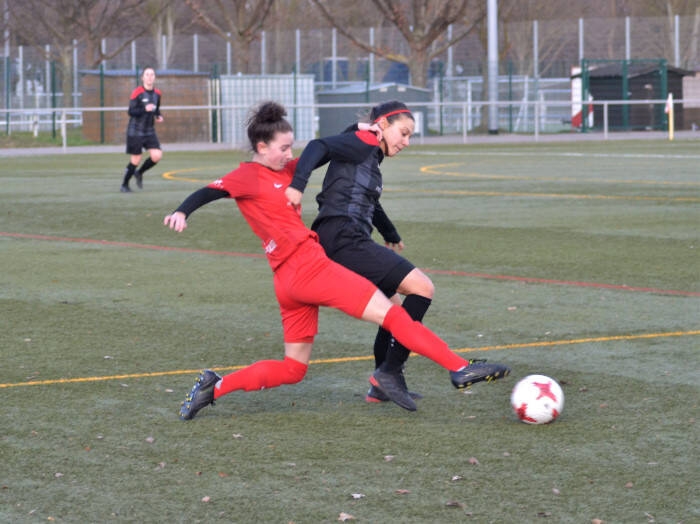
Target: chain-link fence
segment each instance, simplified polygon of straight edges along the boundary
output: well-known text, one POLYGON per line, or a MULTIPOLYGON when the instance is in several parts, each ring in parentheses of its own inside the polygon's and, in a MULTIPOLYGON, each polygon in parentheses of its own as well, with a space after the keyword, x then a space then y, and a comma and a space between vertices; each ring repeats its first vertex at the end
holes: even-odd
MULTIPOLYGON (((584 59, 663 59, 673 66, 693 71, 700 68, 699 48, 695 17, 677 17, 561 20, 506 23, 500 29, 501 46, 508 58, 500 62, 499 99, 510 103, 499 110, 499 125, 511 132, 530 132, 536 127, 544 132, 556 132, 570 126, 571 108, 549 102, 571 101, 571 70, 584 59), (547 110, 535 122, 532 108, 535 101, 547 110)), ((1 108, 0 125, 5 132, 39 131, 55 125, 55 108, 67 108, 67 125, 82 126, 85 75, 97 71, 123 71, 133 76, 133 86, 137 84, 139 71, 147 65, 154 66, 160 75, 165 72, 201 73, 213 77, 238 74, 240 51, 213 33, 138 38, 114 57, 100 64, 88 63, 84 46, 75 44, 66 63, 50 59, 52 48, 12 47, 0 63, 1 108)), ((247 75, 313 75, 316 92, 329 91, 350 85, 359 88, 386 83, 412 84, 408 66, 364 52, 333 29, 262 32, 247 52, 247 75)), ((486 69, 484 44, 475 32, 449 49, 430 64, 427 87, 435 104, 457 103, 469 108, 466 116, 446 109, 429 111, 426 122, 429 132, 438 134, 467 132, 479 128, 483 120, 485 93, 482 80, 486 69)), ((408 56, 408 45, 396 29, 384 27, 354 29, 353 33, 365 42, 408 56)), ((102 43, 103 50, 118 49, 125 42, 106 38, 102 43)), ((119 93, 126 108, 129 92, 119 93)), ((166 92, 163 104, 170 103, 166 92)))

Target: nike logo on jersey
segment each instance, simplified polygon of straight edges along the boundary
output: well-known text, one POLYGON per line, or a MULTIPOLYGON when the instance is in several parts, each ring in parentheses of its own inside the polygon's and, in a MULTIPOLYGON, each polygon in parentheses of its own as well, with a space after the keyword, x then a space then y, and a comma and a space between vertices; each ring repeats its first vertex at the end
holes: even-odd
POLYGON ((281 183, 275 183, 273 184, 276 189, 279 189, 283 187, 283 184, 281 183))

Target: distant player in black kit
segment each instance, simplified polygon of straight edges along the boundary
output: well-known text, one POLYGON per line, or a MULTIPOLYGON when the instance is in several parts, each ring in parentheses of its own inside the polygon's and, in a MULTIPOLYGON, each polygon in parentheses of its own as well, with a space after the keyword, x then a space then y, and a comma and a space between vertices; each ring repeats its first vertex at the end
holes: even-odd
POLYGON ((128 111, 130 118, 127 130, 127 139, 126 152, 130 157, 130 161, 126 168, 120 192, 131 192, 129 181, 134 175, 138 187, 142 189, 143 173, 157 164, 162 157, 161 146, 155 131, 155 122, 162 122, 163 118, 160 112, 161 92, 154 87, 156 76, 154 68, 146 67, 141 75, 142 85, 132 91, 128 111), (149 152, 149 157, 138 168, 144 148, 149 152))

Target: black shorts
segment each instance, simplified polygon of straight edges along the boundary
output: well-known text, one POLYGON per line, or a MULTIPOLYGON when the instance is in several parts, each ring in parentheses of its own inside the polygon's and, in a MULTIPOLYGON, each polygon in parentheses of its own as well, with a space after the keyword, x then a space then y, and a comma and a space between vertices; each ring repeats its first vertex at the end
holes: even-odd
POLYGON ((313 228, 318 232, 320 242, 330 259, 363 276, 372 282, 388 297, 393 296, 404 279, 416 266, 392 250, 376 242, 357 226, 344 217, 338 217, 323 220, 314 224, 313 228))
POLYGON ((157 149, 161 149, 160 143, 156 135, 139 136, 133 136, 127 135, 126 153, 132 155, 140 155, 144 150, 157 149))

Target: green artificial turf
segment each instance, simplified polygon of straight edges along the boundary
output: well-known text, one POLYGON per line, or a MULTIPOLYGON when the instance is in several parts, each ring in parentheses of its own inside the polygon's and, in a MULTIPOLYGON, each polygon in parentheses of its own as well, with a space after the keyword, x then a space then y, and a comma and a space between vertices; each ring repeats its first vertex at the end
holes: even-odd
MULTIPOLYGON (((410 359, 405 373, 410 387, 424 395, 415 414, 391 404, 365 404, 375 327, 324 309, 312 363, 303 383, 259 392, 230 394, 186 424, 177 418, 179 406, 200 368, 211 367, 224 374, 254 361, 282 356, 280 321, 269 269, 259 246, 233 202, 218 201, 196 212, 182 235, 163 227, 162 219, 192 191, 232 169, 248 155, 238 152, 170 153, 144 178, 144 190, 125 195, 118 191, 126 156, 102 154, 4 158, 0 178, 0 390, 3 400, 0 431, 0 522, 338 522, 434 522, 681 523, 700 522, 698 403, 700 399, 700 156, 696 141, 412 147, 384 164, 385 192, 381 202, 407 244, 404 255, 432 276, 437 291, 425 322, 463 356, 504 362, 514 369, 509 378, 462 392, 452 388, 447 372, 421 356, 410 359), (518 422, 508 403, 514 382, 530 373, 550 375, 561 383, 567 399, 562 416, 553 424, 535 427, 518 422)), ((304 220, 311 223, 322 173, 318 173, 305 194, 304 220)))

